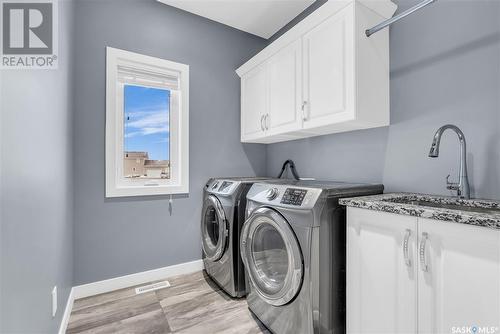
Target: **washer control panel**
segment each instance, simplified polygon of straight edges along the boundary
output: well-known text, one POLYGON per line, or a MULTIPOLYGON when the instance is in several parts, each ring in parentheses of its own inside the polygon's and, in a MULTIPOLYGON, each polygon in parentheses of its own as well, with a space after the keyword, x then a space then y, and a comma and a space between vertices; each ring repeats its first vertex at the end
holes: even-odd
POLYGON ((218 179, 216 180, 211 180, 207 183, 205 187, 208 192, 210 193, 217 194, 225 196, 229 196, 232 195, 237 188, 240 183, 241 182, 229 180, 218 179))
POLYGON ((227 181, 223 181, 218 191, 224 193, 230 192, 229 191, 231 187, 234 183, 234 182, 227 181))
POLYGON ((298 185, 273 183, 275 184, 254 183, 247 194, 247 200, 257 203, 278 208, 287 208, 297 210, 309 210, 313 208, 323 192, 321 188, 303 187, 298 185))
POLYGON ((298 206, 301 206, 304 199, 307 193, 307 190, 303 189, 289 188, 287 188, 284 193, 280 203, 283 204, 298 206))

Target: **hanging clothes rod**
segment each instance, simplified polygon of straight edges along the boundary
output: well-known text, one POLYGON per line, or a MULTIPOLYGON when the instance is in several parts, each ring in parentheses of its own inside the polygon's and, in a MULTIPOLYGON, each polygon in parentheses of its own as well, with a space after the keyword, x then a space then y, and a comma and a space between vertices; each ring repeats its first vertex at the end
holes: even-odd
POLYGON ((367 37, 369 37, 373 34, 377 32, 407 16, 437 1, 438 0, 426 0, 393 17, 384 21, 377 25, 372 28, 365 31, 367 37))

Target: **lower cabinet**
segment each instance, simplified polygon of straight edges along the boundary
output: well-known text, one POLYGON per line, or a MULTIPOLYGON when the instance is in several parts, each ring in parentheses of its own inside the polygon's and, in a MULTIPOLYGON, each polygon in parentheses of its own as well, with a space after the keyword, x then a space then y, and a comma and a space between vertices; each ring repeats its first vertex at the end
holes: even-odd
POLYGON ((500 231, 476 226, 425 219, 348 207, 347 248, 347 333, 353 333, 500 333, 500 231))
POLYGON ((500 231, 468 225, 444 222, 427 219, 418 219, 420 246, 420 267, 418 273, 418 287, 419 295, 418 299, 419 331, 423 333, 452 333, 454 328, 471 327, 478 328, 471 333, 500 333, 500 231), (488 332, 480 330, 489 328, 488 332))
POLYGON ((416 323, 417 307, 416 263, 417 255, 416 249, 417 221, 416 217, 393 215, 374 211, 348 208, 347 254, 347 330, 351 333, 409 333, 416 332, 417 327, 416 323), (402 246, 407 241, 407 247, 402 246))

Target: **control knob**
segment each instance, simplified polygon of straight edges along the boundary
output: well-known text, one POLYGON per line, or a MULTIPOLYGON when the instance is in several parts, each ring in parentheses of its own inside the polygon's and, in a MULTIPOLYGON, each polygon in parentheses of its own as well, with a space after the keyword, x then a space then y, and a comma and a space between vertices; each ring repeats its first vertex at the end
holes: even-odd
POLYGON ((219 183, 219 181, 215 181, 212 186, 212 189, 216 189, 218 187, 219 183))
POLYGON ((276 188, 272 188, 267 191, 266 198, 269 200, 274 200, 279 194, 279 190, 276 188))

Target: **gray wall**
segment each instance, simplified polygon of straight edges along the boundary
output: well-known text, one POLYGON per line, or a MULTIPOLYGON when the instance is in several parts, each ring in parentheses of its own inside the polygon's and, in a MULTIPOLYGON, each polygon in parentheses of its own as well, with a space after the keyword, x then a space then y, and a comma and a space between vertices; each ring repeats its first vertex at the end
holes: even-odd
POLYGON ((210 176, 233 176, 265 174, 266 147, 257 145, 241 145, 239 138, 239 79, 234 70, 263 47, 266 42, 261 39, 159 3, 155 1, 106 0, 102 1, 79 1, 76 6, 76 42, 74 144, 75 182, 75 285, 194 260, 201 258, 199 227, 203 186, 210 176), (104 199, 105 92, 105 46, 118 48, 184 63, 190 65, 190 195, 174 199, 172 217, 168 212, 168 197, 138 197, 126 199, 104 199))
POLYGON ((71 65, 72 3, 63 0, 59 8, 60 19, 59 42, 59 70, 18 70, 2 71, 0 100, 2 115, 1 132, 1 234, 1 305, 2 321, 0 333, 57 333, 72 283, 73 261, 72 229, 73 221, 71 117, 71 65), (59 286, 58 313, 54 319, 51 315, 51 291, 54 285, 59 286))
MULTIPOLYGON (((433 134, 438 127, 447 123, 453 123, 462 128, 468 141, 468 158, 470 179, 474 196, 500 199, 500 159, 499 154, 500 132, 500 1, 453 1, 441 0, 392 27, 390 42, 391 70, 391 127, 330 135, 270 145, 267 149, 267 172, 272 175, 280 168, 280 164, 287 158, 294 159, 301 175, 325 179, 371 182, 384 182, 387 191, 410 191, 440 194, 450 194, 444 187, 446 174, 451 174, 455 181, 458 165, 458 140, 452 132, 445 135, 442 142, 441 156, 436 160, 427 157, 433 134)), ((401 12, 421 0, 397 1, 401 12)))

